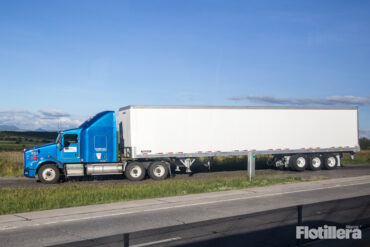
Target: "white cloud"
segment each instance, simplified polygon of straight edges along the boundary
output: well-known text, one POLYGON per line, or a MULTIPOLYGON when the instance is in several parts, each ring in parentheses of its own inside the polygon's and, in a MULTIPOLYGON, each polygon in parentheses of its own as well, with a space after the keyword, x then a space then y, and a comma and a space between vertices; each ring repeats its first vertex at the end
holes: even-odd
POLYGON ((357 96, 331 96, 318 98, 306 97, 296 98, 292 97, 292 98, 277 97, 269 95, 247 95, 245 96, 232 97, 228 100, 241 101, 248 101, 254 103, 270 104, 285 105, 359 105, 361 106, 370 105, 370 96, 363 96, 365 97, 357 96))
POLYGON ((28 130, 34 130, 40 128, 48 130, 58 130, 58 128, 63 129, 73 128, 77 127, 85 120, 79 117, 74 117, 67 113, 58 110, 44 109, 34 113, 24 110, 0 110, 0 125, 13 125, 21 129, 28 130))
POLYGON ((36 114, 38 114, 40 118, 48 119, 52 119, 66 117, 70 117, 70 114, 61 111, 55 110, 41 110, 36 114))

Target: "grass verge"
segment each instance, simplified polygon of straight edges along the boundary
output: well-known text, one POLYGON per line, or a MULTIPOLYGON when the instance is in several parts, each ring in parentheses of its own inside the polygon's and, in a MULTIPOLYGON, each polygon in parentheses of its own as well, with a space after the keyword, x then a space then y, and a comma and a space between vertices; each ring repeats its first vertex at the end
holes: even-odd
POLYGON ((47 186, 39 188, 12 188, 0 189, 0 215, 6 214, 51 209, 115 202, 172 196, 177 196, 190 194, 211 192, 262 186, 277 184, 323 179, 324 178, 307 179, 296 177, 275 178, 267 177, 256 177, 250 182, 246 176, 240 176, 231 178, 205 178, 197 180, 181 180, 177 181, 173 180, 158 181, 148 184, 117 185, 113 184, 107 185, 99 185, 93 184, 85 185, 78 183, 68 183, 53 187, 47 186))
POLYGON ((370 162, 370 150, 364 150, 358 152, 354 155, 354 159, 352 160, 350 159, 350 155, 348 154, 344 154, 342 160, 342 164, 346 165, 355 164, 369 164, 370 162))
POLYGON ((10 177, 23 176, 24 165, 23 164, 23 153, 21 152, 0 152, 0 177, 10 177))

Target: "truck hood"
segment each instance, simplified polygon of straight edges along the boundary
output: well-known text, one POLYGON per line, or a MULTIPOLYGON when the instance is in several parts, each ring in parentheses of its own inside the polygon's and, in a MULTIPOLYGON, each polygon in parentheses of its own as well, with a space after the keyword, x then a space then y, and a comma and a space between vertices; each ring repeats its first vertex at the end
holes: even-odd
POLYGON ((57 144, 55 143, 50 143, 48 144, 40 145, 29 148, 24 151, 24 156, 26 163, 32 162, 36 162, 41 160, 45 158, 49 158, 51 157, 56 158, 57 152, 56 153, 57 148, 57 144), (32 158, 31 156, 33 156, 33 160, 32 158))
POLYGON ((56 143, 47 143, 49 144, 44 144, 36 146, 31 147, 24 150, 25 152, 30 151, 41 148, 44 148, 49 146, 56 145, 56 143))

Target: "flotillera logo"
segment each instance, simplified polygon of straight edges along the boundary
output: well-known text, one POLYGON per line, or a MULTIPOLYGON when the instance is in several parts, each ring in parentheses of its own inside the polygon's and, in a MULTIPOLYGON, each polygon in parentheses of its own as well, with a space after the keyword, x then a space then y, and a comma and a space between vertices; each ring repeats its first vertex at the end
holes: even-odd
POLYGON ((329 226, 325 225, 322 227, 314 228, 310 228, 307 226, 297 226, 296 229, 296 238, 299 239, 309 239, 313 240, 320 239, 361 239, 362 237, 362 233, 361 228, 360 230, 358 226, 346 226, 346 228, 338 228, 335 226, 329 226))

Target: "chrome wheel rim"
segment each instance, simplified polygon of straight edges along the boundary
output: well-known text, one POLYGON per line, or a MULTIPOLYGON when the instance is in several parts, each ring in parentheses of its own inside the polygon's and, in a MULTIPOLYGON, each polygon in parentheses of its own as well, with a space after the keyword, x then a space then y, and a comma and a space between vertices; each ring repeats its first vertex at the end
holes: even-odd
POLYGON ((162 177, 165 173, 165 168, 162 166, 159 166, 155 167, 153 172, 156 177, 162 177))
POLYGON ((142 173, 142 170, 140 166, 135 165, 130 171, 130 176, 136 178, 140 177, 142 173))
POLYGON ((329 167, 334 167, 336 165, 336 161, 334 157, 330 157, 327 159, 327 163, 329 167))
POLYGON ((44 170, 43 169, 42 176, 45 181, 52 181, 54 178, 55 180, 56 174, 55 170, 51 168, 48 168, 44 170))
POLYGON ((304 157, 298 157, 296 162, 297 166, 301 168, 305 167, 306 163, 306 161, 304 157))
POLYGON ((315 168, 319 168, 321 165, 321 159, 317 157, 316 157, 312 159, 312 166, 315 168))

